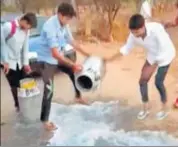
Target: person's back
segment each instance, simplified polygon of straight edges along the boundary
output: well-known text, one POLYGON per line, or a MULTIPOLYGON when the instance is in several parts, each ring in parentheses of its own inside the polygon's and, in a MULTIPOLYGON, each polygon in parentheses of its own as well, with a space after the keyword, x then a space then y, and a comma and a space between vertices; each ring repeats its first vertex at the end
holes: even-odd
POLYGON ((54 35, 57 35, 57 31, 55 30, 57 27, 55 23, 55 16, 53 16, 47 20, 44 24, 39 37, 34 38, 30 39, 29 44, 30 44, 30 48, 34 48, 38 55, 38 60, 41 61, 42 61, 57 63, 57 60, 56 59, 52 57, 49 45, 49 40, 50 42, 49 37, 51 36, 48 36, 47 32, 49 31, 53 32, 54 35))

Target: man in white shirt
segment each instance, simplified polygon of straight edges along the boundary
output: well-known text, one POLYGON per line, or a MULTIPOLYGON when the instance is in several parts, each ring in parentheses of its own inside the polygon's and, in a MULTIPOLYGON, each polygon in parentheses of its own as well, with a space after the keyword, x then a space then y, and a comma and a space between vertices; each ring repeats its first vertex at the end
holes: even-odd
POLYGON ((3 68, 6 75, 8 81, 10 85, 14 100, 15 104, 16 110, 19 111, 19 104, 17 96, 17 88, 18 88, 20 84, 20 80, 24 77, 24 72, 28 73, 32 70, 31 69, 29 65, 28 52, 28 45, 29 31, 32 27, 36 27, 37 23, 36 16, 34 13, 27 13, 19 19, 9 22, 6 23, 1 26, 1 64, 3 68))
POLYGON ((139 82, 143 105, 143 110, 140 111, 138 115, 138 119, 143 119, 147 117, 149 113, 148 104, 149 99, 148 96, 148 89, 147 85, 150 79, 157 68, 158 68, 155 80, 155 84, 157 88, 161 98, 162 106, 162 110, 158 113, 157 114, 157 119, 161 119, 165 118, 168 114, 166 109, 167 99, 166 88, 165 90, 164 81, 166 76, 170 65, 175 56, 175 48, 168 34, 165 30, 163 26, 161 24, 152 22, 146 24, 143 16, 139 14, 134 14, 130 19, 129 24, 129 28, 131 32, 128 38, 126 43, 121 49, 119 54, 118 53, 111 58, 109 59, 114 59, 120 54, 125 55, 127 55, 136 44, 144 47, 147 53, 147 56, 146 61, 142 69, 141 77, 139 82))

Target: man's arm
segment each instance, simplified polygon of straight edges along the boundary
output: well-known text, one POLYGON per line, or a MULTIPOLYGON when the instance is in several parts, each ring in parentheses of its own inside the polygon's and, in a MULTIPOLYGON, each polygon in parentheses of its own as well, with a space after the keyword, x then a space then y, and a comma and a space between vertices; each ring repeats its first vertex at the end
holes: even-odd
POLYGON ((68 25, 66 28, 66 38, 70 45, 71 44, 74 48, 75 49, 81 53, 82 55, 86 56, 90 56, 90 54, 84 51, 83 46, 82 48, 82 44, 81 46, 77 41, 75 41, 73 37, 70 29, 68 25))
POLYGON ((84 51, 84 50, 82 46, 83 45, 81 45, 76 41, 74 40, 70 43, 74 48, 75 49, 81 53, 83 55, 88 57, 89 55, 90 57, 90 54, 84 51))
POLYGON ((73 68, 75 65, 75 63, 70 60, 69 59, 64 57, 64 55, 60 53, 58 48, 56 47, 55 47, 51 48, 51 50, 52 56, 60 62, 61 62, 67 66, 71 68, 73 68))
POLYGON ((11 31, 11 24, 10 23, 6 23, 3 25, 1 25, 1 63, 8 63, 8 50, 10 50, 10 49, 6 41, 6 39, 10 33, 11 31))
POLYGON ((50 28, 54 28, 52 27, 45 26, 44 29, 45 34, 46 32, 47 43, 49 48, 50 48, 52 56, 57 60, 60 62, 61 62, 67 66, 71 67, 72 69, 75 65, 76 64, 69 59, 63 56, 65 55, 61 54, 59 50, 60 50, 59 47, 60 47, 58 39, 56 36, 56 30, 54 29, 48 29, 50 28))
POLYGON ((172 21, 164 22, 163 24, 165 28, 169 28, 178 26, 178 14, 175 19, 172 21))
POLYGON ((22 55, 22 62, 23 66, 28 66, 29 64, 29 55, 28 57, 29 53, 28 55, 29 51, 29 30, 26 35, 25 41, 23 46, 22 55))
POLYGON ((115 54, 109 58, 104 60, 108 61, 106 60, 111 61, 112 61, 116 59, 118 57, 120 57, 124 55, 128 55, 131 50, 134 46, 135 45, 134 40, 134 39, 131 33, 130 34, 125 45, 122 47, 121 47, 120 51, 119 51, 115 54))

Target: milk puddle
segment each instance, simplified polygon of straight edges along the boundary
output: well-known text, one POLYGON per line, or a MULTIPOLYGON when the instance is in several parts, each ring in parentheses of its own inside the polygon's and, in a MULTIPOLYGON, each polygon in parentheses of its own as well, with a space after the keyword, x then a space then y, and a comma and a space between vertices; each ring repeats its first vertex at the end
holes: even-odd
POLYGON ((50 139, 48 146, 144 146, 169 146, 167 145, 174 146, 178 146, 178 139, 176 139, 164 132, 155 132, 149 131, 135 132, 137 131, 131 132, 125 132, 124 130, 116 131, 113 130, 115 123, 111 118, 114 117, 118 117, 113 110, 118 106, 118 102, 114 102, 104 103, 97 102, 90 106, 86 106, 78 105, 68 106, 57 104, 52 104, 51 118, 58 126, 58 131, 57 129, 52 139, 50 139), (109 118, 112 120, 108 121, 108 119, 109 118))

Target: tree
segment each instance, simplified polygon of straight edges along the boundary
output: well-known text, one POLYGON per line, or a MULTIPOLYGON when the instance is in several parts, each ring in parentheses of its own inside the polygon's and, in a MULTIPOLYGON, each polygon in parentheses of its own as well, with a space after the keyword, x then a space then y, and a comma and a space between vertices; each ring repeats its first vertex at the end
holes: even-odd
POLYGON ((102 15, 106 13, 107 13, 108 22, 109 26, 109 37, 111 42, 113 39, 113 25, 117 15, 122 5, 122 0, 94 0, 94 4, 95 4, 97 11, 98 9, 100 14, 101 13, 102 15))
POLYGON ((4 5, 5 0, 0 0, 0 1, 1 6, 5 6, 4 5))
POLYGON ((30 2, 30 0, 17 0, 15 1, 17 6, 23 14, 24 13, 26 12, 30 2))

